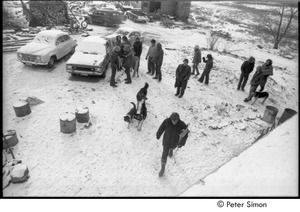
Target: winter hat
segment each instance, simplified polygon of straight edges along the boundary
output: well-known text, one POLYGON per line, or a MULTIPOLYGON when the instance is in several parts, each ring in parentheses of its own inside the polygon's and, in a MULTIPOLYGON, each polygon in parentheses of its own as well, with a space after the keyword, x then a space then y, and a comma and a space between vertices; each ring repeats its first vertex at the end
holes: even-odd
POLYGON ((121 38, 126 41, 128 40, 126 36, 125 35, 121 38))
POLYGON ((251 60, 255 61, 255 59, 252 55, 249 59, 249 62, 251 60))
POLYGON ((208 54, 207 57, 209 59, 213 59, 212 55, 210 54, 208 54))
POLYGON ((188 63, 189 62, 188 59, 184 59, 183 62, 187 61, 186 62, 188 63))
POLYGON ((157 42, 155 41, 157 40, 153 39, 152 38, 151 43, 155 43, 154 44, 157 42))
POLYGON ((199 49, 199 45, 197 45, 196 44, 195 49, 199 49))
POLYGON ((129 52, 130 50, 130 46, 129 45, 125 45, 124 47, 124 51, 125 51, 129 52))
POLYGON ((267 59, 268 62, 269 60, 270 64, 268 65, 272 65, 272 60, 271 59, 267 59))
POLYGON ((170 117, 170 119, 174 121, 178 121, 180 118, 179 114, 175 112, 173 112, 170 117))
POLYGON ((116 46, 112 49, 116 52, 119 52, 121 50, 120 46, 116 46))

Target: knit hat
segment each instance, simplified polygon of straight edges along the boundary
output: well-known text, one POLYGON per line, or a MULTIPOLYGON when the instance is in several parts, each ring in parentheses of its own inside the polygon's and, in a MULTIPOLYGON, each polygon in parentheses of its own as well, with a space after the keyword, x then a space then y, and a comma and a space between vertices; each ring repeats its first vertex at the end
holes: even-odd
POLYGON ((170 117, 171 120, 176 121, 180 120, 180 117, 178 113, 174 112, 173 112, 170 117))
POLYGON ((112 49, 116 52, 119 52, 121 50, 120 46, 116 46, 112 49))
POLYGON ((197 45, 196 44, 195 49, 199 49, 199 45, 197 45))
POLYGON ((208 54, 207 57, 209 59, 213 59, 212 55, 210 54, 208 54))
POLYGON ((188 64, 189 60, 188 59, 184 59, 183 62, 185 62, 185 60, 188 64))

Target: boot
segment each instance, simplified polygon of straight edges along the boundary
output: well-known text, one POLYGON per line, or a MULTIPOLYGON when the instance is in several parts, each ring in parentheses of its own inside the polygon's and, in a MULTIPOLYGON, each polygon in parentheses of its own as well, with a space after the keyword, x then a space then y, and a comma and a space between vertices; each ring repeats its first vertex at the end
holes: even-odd
POLYGON ((164 173, 165 169, 165 165, 167 165, 165 163, 161 163, 161 169, 158 175, 160 176, 158 177, 162 177, 164 173))
POLYGON ((171 158, 173 155, 173 150, 171 149, 170 148, 168 156, 171 158))

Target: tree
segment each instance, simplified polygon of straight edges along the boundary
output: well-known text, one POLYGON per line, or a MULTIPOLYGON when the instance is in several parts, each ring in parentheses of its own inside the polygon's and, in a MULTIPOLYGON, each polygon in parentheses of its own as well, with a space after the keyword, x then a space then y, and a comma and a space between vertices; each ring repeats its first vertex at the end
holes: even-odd
POLYGON ((292 23, 295 17, 298 12, 298 8, 296 8, 292 6, 288 7, 287 5, 283 4, 279 10, 277 12, 276 10, 277 14, 276 20, 277 18, 277 23, 272 19, 270 14, 266 19, 266 27, 269 32, 273 37, 274 41, 274 45, 273 47, 274 49, 278 49, 279 44, 282 40, 290 31, 292 27, 292 23))

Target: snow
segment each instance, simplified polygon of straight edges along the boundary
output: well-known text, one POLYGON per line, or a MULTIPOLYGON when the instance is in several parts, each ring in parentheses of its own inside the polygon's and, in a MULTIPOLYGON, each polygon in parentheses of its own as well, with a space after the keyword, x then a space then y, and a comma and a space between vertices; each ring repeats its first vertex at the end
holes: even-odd
POLYGON ((255 144, 215 172, 201 180, 198 185, 195 185, 180 195, 183 196, 254 196, 258 197, 267 196, 277 196, 294 197, 298 196, 298 167, 299 163, 298 159, 299 149, 298 139, 299 135, 298 130, 299 125, 298 120, 298 115, 296 115, 278 127, 268 135, 260 140, 255 144))
POLYGON ((15 107, 17 108, 22 107, 28 104, 26 101, 19 101, 15 103, 14 102, 13 107, 15 107))
MULTIPOLYGON (((14 147, 15 156, 28 166, 31 175, 28 181, 21 184, 13 184, 3 190, 4 196, 151 196, 177 196, 203 178, 215 171, 253 145, 254 140, 260 135, 258 131, 271 125, 261 120, 267 105, 274 106, 279 109, 277 118, 281 116, 285 108, 298 109, 298 58, 291 60, 279 56, 265 48, 261 50, 255 46, 260 42, 245 39, 236 43, 236 51, 239 57, 223 52, 202 50, 202 55, 212 54, 214 61, 214 67, 210 75, 210 84, 207 86, 198 82, 194 76, 189 80, 185 94, 181 99, 174 97, 175 69, 187 57, 191 64, 194 46, 207 47, 206 28, 183 30, 179 27, 172 29, 162 27, 159 23, 140 24, 127 20, 121 27, 135 28, 144 32, 145 39, 140 66, 140 78, 134 77, 130 85, 124 84, 122 80, 126 76, 118 71, 116 78, 122 79, 116 88, 109 87, 109 82, 111 73, 110 68, 105 79, 81 76, 73 77, 65 71, 65 64, 69 57, 59 60, 54 69, 26 66, 17 61, 16 53, 3 53, 3 130, 15 129, 19 139, 18 145, 14 147), (275 68, 274 74, 268 81, 265 89, 269 92, 270 97, 262 106, 259 99, 254 106, 243 102, 250 88, 248 83, 245 88, 246 92, 236 90, 242 62, 251 55, 255 56, 257 65, 269 58, 273 59, 275 68), (178 112, 185 123, 190 123, 190 134, 186 145, 180 149, 168 160, 164 177, 158 178, 162 149, 162 140, 157 140, 155 135, 160 124, 174 111, 178 112), (128 130, 123 118, 133 106, 129 103, 136 100, 136 93, 144 86, 145 82, 149 83, 146 105, 149 112, 141 131, 137 131, 137 122, 133 122, 128 130), (162 82, 157 82, 147 75, 147 62, 145 58, 151 39, 155 39, 161 43, 165 52, 162 70, 162 82), (65 111, 73 112, 83 105, 89 108, 90 120, 91 125, 76 123, 76 132, 69 134, 60 133, 59 115, 65 111), (12 106, 21 97, 34 96, 46 102, 31 107, 32 113, 22 118, 16 118, 12 106), (167 50, 168 47, 175 50, 167 50)), ((114 32, 116 29, 92 25, 93 30, 89 34, 103 37, 114 32)), ((84 39, 79 35, 71 36, 79 43, 84 39)), ((204 3, 209 7, 220 10, 216 5, 204 3)), ((198 70, 202 73, 205 64, 201 63, 198 70)), ((295 158, 295 154, 291 154, 291 158, 295 158)))
POLYGON ((80 108, 76 109, 76 113, 81 114, 85 114, 89 111, 88 107, 78 107, 80 108))
POLYGON ((71 112, 65 112, 60 115, 60 119, 63 121, 73 121, 75 118, 75 114, 71 112))

